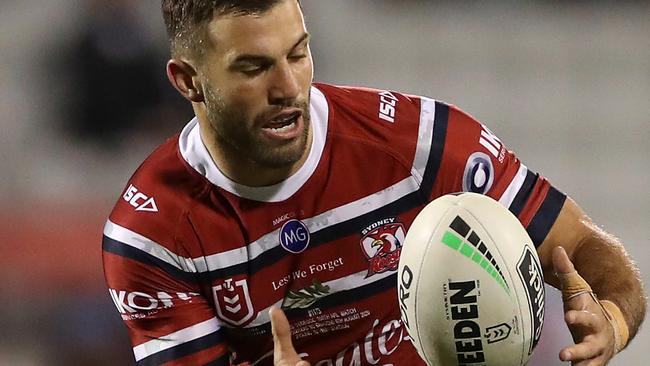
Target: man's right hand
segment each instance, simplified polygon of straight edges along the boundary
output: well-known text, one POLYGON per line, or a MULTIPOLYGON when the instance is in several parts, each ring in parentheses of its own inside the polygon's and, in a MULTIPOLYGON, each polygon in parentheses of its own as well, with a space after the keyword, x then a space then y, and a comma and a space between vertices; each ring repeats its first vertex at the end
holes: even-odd
POLYGON ((273 307, 269 311, 271 322, 274 346, 274 366, 310 366, 310 364, 306 361, 301 360, 293 346, 291 338, 290 324, 283 311, 280 309, 273 307))

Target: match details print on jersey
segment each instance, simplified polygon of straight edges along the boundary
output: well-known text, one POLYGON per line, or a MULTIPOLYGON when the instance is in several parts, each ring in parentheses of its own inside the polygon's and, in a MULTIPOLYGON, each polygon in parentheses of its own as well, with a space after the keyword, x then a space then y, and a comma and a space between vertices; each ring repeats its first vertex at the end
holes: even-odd
POLYGON ((492 132, 459 109, 435 100, 386 91, 314 84, 310 106, 314 142, 306 162, 297 173, 278 185, 258 188, 242 186, 224 176, 215 165, 201 140, 197 119, 192 120, 179 135, 159 147, 133 175, 110 216, 104 231, 103 252, 105 272, 110 294, 129 331, 138 365, 226 365, 248 362, 272 366, 272 342, 268 312, 271 306, 283 307, 290 321, 297 351, 314 366, 395 364, 423 365, 411 343, 399 313, 395 275, 404 239, 413 219, 426 203, 444 194, 467 191, 491 195, 519 218, 537 245, 542 242, 564 201, 564 195, 521 163, 492 132))

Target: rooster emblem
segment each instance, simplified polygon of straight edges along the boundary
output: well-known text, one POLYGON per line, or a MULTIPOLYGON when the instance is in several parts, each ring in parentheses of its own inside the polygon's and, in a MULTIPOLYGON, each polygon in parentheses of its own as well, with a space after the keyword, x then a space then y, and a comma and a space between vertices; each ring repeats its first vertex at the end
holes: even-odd
POLYGON ((368 277, 378 273, 389 271, 393 271, 397 269, 402 246, 405 236, 405 231, 404 226, 400 223, 388 223, 380 226, 367 233, 361 240, 361 245, 365 255, 370 263, 370 267, 367 276, 368 277))

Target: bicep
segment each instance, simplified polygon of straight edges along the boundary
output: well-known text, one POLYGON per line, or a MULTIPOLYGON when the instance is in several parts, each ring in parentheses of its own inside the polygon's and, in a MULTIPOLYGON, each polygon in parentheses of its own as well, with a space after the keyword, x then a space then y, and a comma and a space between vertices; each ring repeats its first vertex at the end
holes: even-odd
POLYGON ((562 246, 566 251, 570 259, 574 260, 574 255, 581 244, 594 232, 593 227, 593 223, 581 208, 577 204, 573 199, 567 197, 556 219, 546 237, 537 249, 538 255, 543 268, 546 282, 556 287, 560 286, 554 274, 552 259, 552 252, 555 247, 562 246))
POLYGON ((182 271, 176 271, 164 266, 144 251, 133 253, 133 247, 105 237, 103 257, 105 276, 110 295, 128 330, 132 345, 135 359, 138 365, 202 365, 212 362, 216 365, 229 365, 227 347, 222 338, 222 330, 208 301, 202 296, 198 285, 192 283, 182 271), (120 245, 126 246, 125 250, 119 250, 120 245))

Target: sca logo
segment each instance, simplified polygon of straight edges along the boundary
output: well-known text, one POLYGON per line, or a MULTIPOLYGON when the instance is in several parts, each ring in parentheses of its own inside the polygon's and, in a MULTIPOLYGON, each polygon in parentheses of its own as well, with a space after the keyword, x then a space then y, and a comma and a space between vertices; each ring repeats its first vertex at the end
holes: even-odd
POLYGON ((282 247, 286 250, 292 253, 301 253, 306 249, 310 241, 310 234, 305 224, 299 220, 293 219, 286 222, 282 227, 279 234, 279 240, 282 247))
POLYGON ((389 218, 375 222, 364 229, 361 233, 363 236, 360 242, 363 251, 370 264, 366 278, 379 273, 397 270, 401 253, 402 244, 404 241, 406 231, 402 223, 395 222, 395 218, 389 218))
POLYGON ((123 195, 122 198, 138 211, 153 212, 158 212, 158 208, 155 201, 153 197, 150 197, 141 192, 133 185, 129 185, 129 186, 123 195))

